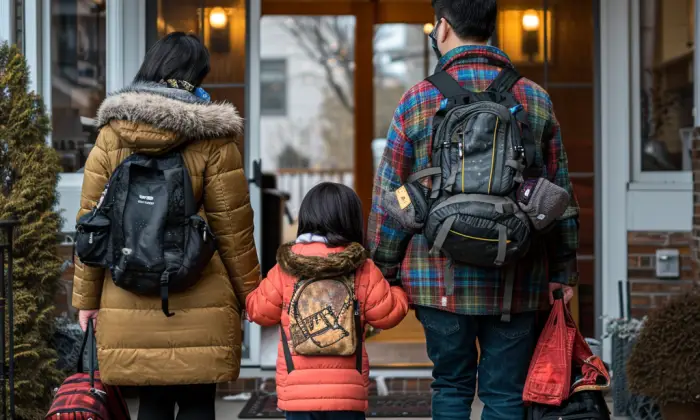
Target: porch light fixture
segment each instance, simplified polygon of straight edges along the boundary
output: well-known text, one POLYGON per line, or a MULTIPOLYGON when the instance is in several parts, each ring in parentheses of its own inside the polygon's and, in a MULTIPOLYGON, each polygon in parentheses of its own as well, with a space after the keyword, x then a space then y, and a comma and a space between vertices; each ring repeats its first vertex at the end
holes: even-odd
POLYGON ((539 14, 535 9, 530 9, 523 12, 522 19, 522 53, 527 56, 529 62, 535 62, 540 50, 539 40, 540 18, 539 14))
POLYGON ((524 31, 529 32, 537 31, 540 26, 540 18, 538 12, 532 9, 528 9, 523 13, 522 22, 522 26, 524 31))
POLYGON ((434 28, 434 24, 430 23, 426 23, 423 27, 423 30, 424 34, 428 35, 432 32, 434 28))
POLYGON ((212 28, 217 29, 222 29, 226 27, 228 18, 224 9, 220 7, 216 7, 211 10, 209 17, 209 22, 212 28))

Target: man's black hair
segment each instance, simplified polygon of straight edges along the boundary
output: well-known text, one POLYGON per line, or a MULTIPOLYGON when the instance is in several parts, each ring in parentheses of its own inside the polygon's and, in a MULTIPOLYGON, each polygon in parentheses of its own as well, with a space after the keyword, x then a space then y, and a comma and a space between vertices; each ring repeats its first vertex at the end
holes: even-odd
POLYGON ((208 50, 195 35, 182 32, 173 32, 160 39, 149 50, 133 82, 159 82, 163 80, 174 79, 188 82, 195 86, 199 86, 210 71, 210 58, 208 50))
POLYGON ((480 42, 486 42, 492 35, 495 29, 497 16, 497 0, 432 0, 432 5, 437 19, 445 18, 452 27, 459 38, 463 40, 472 40, 480 42))
POLYGON ((362 212, 362 204, 360 199, 352 189, 342 184, 328 182, 324 182, 313 187, 305 196, 300 207, 298 225, 298 235, 307 234, 321 235, 327 238, 329 246, 335 247, 348 245, 353 242, 363 244, 364 236, 364 220, 362 212))

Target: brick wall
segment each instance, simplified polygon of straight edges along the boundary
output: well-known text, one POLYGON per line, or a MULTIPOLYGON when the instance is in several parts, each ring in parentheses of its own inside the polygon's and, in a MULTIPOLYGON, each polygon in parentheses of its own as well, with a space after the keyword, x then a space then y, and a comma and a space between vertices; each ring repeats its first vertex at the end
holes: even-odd
POLYGON ((694 130, 691 147, 693 174, 693 227, 691 232, 628 232, 628 278, 631 286, 632 316, 641 317, 651 309, 667 302, 671 296, 690 290, 695 285, 700 285, 700 126, 694 130), (655 271, 655 256, 656 250, 661 248, 675 248, 680 250, 681 256, 681 275, 679 280, 661 280, 656 278, 655 271))
POLYGON ((693 216, 690 246, 690 253, 693 266, 694 279, 700 281, 700 127, 696 127, 694 131, 691 146, 691 161, 693 172, 693 216))
MULTIPOLYGON (((631 290, 632 316, 636 318, 642 318, 650 309, 666 303, 671 296, 692 288, 694 276, 690 248, 691 232, 628 232, 628 274, 631 290), (681 256, 681 274, 680 279, 657 279, 655 261, 657 249, 679 249, 681 256)), ((617 314, 607 314, 606 315, 617 316, 617 314)))

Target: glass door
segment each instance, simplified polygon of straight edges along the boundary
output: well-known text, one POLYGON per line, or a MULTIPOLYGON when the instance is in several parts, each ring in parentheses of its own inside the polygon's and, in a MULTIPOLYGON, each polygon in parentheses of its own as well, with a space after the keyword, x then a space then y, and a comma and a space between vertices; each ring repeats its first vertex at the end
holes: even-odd
MULTIPOLYGON (((303 15, 274 13, 263 16, 260 21, 260 69, 259 74, 260 104, 260 146, 263 176, 267 183, 263 191, 263 219, 261 227, 263 234, 263 273, 274 267, 276 250, 280 244, 296 239, 298 211, 303 197, 314 186, 323 181, 339 182, 352 187, 354 182, 355 100, 355 15, 303 15), (275 190, 286 197, 286 216, 282 208, 276 208, 279 202, 279 194, 273 195, 275 190)), ((261 367, 274 368, 277 355, 278 327, 262 328, 261 351, 261 367)))
MULTIPOLYGON (((374 74, 373 78, 374 100, 374 137, 372 145, 373 158, 377 163, 381 158, 388 129, 397 106, 403 94, 413 86, 432 74, 437 62, 436 56, 432 49, 428 35, 433 30, 431 13, 426 15, 422 23, 380 23, 374 25, 374 74)), ((383 331, 367 340, 367 350, 373 367, 393 367, 397 366, 410 367, 430 366, 430 361, 427 356, 423 328, 416 318, 414 311, 411 311, 401 324, 391 330, 383 331)))

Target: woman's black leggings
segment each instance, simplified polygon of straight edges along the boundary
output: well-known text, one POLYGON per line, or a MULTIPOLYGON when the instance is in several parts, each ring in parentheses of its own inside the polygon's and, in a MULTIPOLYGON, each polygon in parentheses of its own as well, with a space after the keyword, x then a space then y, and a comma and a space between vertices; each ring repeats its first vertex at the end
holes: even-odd
POLYGON ((207 384, 205 385, 154 386, 139 387, 139 405, 138 420, 175 420, 175 408, 177 404, 178 410, 177 420, 215 420, 216 384, 207 384))

